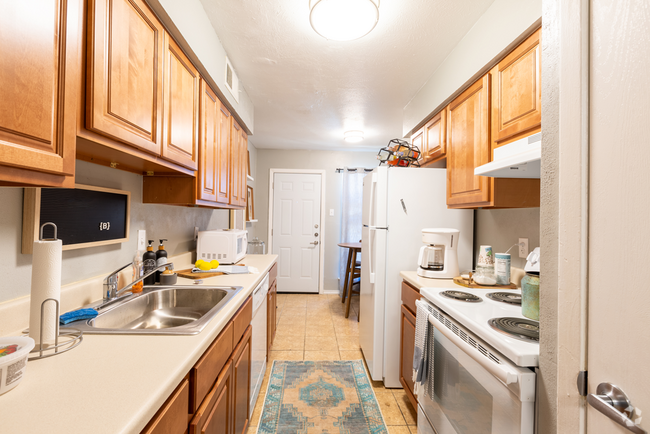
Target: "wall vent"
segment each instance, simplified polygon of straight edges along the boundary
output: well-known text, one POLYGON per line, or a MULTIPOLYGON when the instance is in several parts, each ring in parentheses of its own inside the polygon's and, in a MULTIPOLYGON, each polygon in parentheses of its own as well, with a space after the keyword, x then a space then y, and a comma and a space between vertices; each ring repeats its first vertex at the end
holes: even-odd
POLYGON ((239 102, 239 81, 237 76, 235 72, 229 59, 226 56, 225 79, 225 85, 237 102, 239 102))

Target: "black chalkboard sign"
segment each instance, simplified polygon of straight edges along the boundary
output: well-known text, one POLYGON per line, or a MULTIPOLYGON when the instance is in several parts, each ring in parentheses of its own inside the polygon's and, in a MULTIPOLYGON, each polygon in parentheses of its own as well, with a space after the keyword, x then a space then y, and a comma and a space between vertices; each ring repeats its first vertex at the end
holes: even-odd
MULTIPOLYGON (((25 189, 23 245, 23 253, 31 253, 29 245, 38 239, 39 229, 43 223, 52 222, 57 226, 57 237, 62 240, 64 250, 103 245, 128 241, 130 210, 130 193, 125 191, 78 185, 75 189, 57 189, 51 188, 25 189), (25 236, 29 237, 33 233, 31 240, 25 240, 25 236), (25 226, 29 227, 28 234, 25 230, 25 226)), ((49 238, 53 237, 53 228, 47 225, 44 229, 43 238, 49 238)))

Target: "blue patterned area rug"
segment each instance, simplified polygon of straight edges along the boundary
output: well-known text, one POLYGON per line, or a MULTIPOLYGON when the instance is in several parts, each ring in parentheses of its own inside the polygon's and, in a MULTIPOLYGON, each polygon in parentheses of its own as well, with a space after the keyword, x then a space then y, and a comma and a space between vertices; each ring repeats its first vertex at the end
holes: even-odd
POLYGON ((368 378, 362 360, 356 361, 275 361, 272 368, 266 397, 258 428, 258 434, 382 434, 386 434, 387 430, 377 401, 368 378))

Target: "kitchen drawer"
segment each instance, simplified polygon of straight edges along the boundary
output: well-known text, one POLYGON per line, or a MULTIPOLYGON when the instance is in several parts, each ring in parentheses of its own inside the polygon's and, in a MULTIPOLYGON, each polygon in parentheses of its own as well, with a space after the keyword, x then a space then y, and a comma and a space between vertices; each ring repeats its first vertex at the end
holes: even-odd
POLYGON ((277 262, 275 262, 269 271, 269 286, 272 286, 276 280, 277 278, 277 262))
POLYGON ((241 306, 237 313, 234 315, 232 320, 233 326, 233 343, 236 345, 240 340, 247 328, 250 324, 252 319, 252 296, 249 296, 245 303, 241 306))
POLYGON ((232 432, 233 420, 232 395, 233 375, 233 363, 231 358, 223 369, 220 374, 214 386, 210 391, 190 422, 189 434, 201 434, 205 433, 216 434, 229 434, 232 432))
POLYGON ((416 315, 417 311, 415 301, 420 299, 421 297, 419 290, 409 284, 405 280, 402 283, 402 296, 401 294, 402 303, 410 310, 413 315, 416 315))
POLYGON ((195 365, 190 372, 191 387, 190 400, 190 410, 193 414, 200 405, 214 384, 217 377, 231 355, 234 346, 233 337, 233 332, 234 326, 232 320, 210 346, 195 365))
POLYGON ((413 364, 415 341, 415 336, 416 318, 404 304, 401 308, 401 335, 400 339, 401 343, 400 352, 400 381, 408 398, 411 402, 414 408, 417 408, 417 398, 414 393, 414 384, 412 376, 413 372, 413 364))
POLYGON ((183 434, 187 432, 189 418, 188 407, 189 409, 190 386, 189 380, 186 376, 171 396, 141 433, 146 434, 183 434))

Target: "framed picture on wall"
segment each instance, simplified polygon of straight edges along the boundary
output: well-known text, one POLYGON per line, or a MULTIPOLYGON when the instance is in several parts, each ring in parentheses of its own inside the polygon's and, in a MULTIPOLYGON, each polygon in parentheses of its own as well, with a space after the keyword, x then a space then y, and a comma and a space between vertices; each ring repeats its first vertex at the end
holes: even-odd
POLYGON ((246 216, 246 220, 248 221, 252 221, 255 219, 254 214, 254 202, 253 187, 249 186, 247 188, 247 199, 246 216))
POLYGON ((252 177, 251 172, 250 155, 250 151, 247 151, 247 174, 250 178, 251 175, 252 177))

